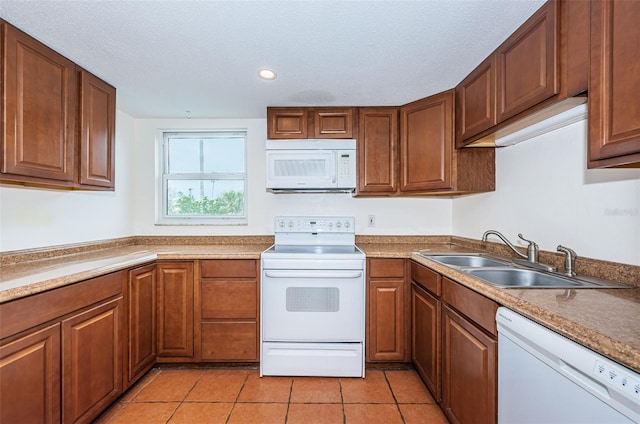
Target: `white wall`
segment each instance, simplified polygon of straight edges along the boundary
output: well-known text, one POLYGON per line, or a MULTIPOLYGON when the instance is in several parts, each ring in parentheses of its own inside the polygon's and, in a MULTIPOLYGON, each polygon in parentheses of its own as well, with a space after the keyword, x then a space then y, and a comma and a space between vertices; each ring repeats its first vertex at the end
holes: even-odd
POLYGON ((537 242, 543 250, 555 251, 557 245, 562 244, 572 248, 581 256, 631 264, 640 265, 640 169, 586 169, 586 121, 582 121, 513 146, 498 149, 496 155, 496 192, 459 198, 453 201, 453 234, 478 239, 486 229, 500 230, 510 241, 516 242, 518 232, 537 242))
POLYGON ((447 198, 354 198, 346 194, 273 194, 265 191, 265 161, 266 119, 199 120, 193 119, 150 119, 135 121, 134 175, 135 185, 135 235, 273 235, 274 217, 280 215, 347 215, 356 217, 356 233, 361 234, 392 234, 409 235, 432 234, 451 234, 452 200, 447 198), (157 160, 160 154, 157 139, 163 130, 185 130, 190 129, 246 129, 248 136, 247 156, 248 166, 248 224, 243 226, 163 226, 155 225, 160 177, 157 160), (367 215, 376 215, 376 226, 372 228, 366 227, 367 215))
POLYGON ((129 236, 133 234, 133 224, 131 218, 131 164, 134 120, 127 115, 118 111, 116 122, 116 192, 93 192, 29 188, 7 185, 0 186, 0 251, 8 251, 129 236))
POLYGON ((266 132, 266 120, 136 120, 118 111, 116 137, 116 192, 88 192, 40 189, 6 185, 0 186, 0 251, 7 251, 136 235, 264 235, 273 233, 273 220, 276 215, 354 215, 358 234, 388 234, 411 235, 453 234, 478 239, 489 228, 499 230, 514 242, 519 232, 538 242, 542 250, 552 250, 561 243, 573 248, 582 256, 640 265, 640 169, 620 169, 586 170, 586 123, 581 122, 511 147, 498 149, 496 163, 497 191, 490 193, 455 198, 354 198, 344 194, 285 194, 275 195, 264 190, 264 147, 266 132), (232 129, 244 128, 248 129, 249 221, 246 226, 155 226, 157 173, 155 137, 161 129, 191 129, 195 128, 232 129), (376 228, 366 227, 367 215, 376 215, 376 228))

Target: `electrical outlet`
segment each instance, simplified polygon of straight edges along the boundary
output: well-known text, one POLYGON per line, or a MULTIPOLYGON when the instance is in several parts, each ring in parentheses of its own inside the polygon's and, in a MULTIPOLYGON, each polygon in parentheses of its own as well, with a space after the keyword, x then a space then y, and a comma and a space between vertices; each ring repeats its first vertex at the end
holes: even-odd
POLYGON ((368 218, 368 227, 375 227, 375 215, 369 215, 368 218))

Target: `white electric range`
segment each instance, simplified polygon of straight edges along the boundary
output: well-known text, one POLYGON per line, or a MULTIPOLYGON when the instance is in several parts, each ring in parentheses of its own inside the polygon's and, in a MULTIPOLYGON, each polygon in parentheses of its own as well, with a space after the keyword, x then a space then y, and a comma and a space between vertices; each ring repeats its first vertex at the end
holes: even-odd
POLYGON ((355 219, 351 217, 277 217, 275 221, 275 244, 261 254, 261 350, 260 375, 357 377, 364 377, 365 289, 365 254, 355 246, 355 219))

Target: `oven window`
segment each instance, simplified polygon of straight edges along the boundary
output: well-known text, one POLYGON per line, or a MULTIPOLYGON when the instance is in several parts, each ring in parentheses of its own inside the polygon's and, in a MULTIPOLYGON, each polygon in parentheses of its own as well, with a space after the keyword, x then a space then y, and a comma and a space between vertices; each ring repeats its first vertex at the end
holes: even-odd
POLYGON ((286 290, 286 308, 287 312, 337 312, 339 309, 339 289, 334 287, 288 287, 286 290))

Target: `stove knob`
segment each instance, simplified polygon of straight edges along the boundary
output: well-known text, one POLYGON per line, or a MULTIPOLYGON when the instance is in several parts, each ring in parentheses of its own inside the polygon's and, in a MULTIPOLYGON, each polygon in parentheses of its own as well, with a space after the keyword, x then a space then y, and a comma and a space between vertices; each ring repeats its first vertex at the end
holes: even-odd
POLYGON ((347 220, 344 224, 344 227, 348 229, 350 226, 350 224, 347 220))
POLYGON ((279 225, 280 228, 284 228, 284 221, 279 221, 278 225, 279 225))
POLYGON ((293 228, 294 224, 294 223, 293 221, 289 221, 288 223, 288 227, 291 228, 293 228))
POLYGON ((333 223, 329 222, 328 225, 329 228, 331 229, 333 227, 333 223))
POLYGON ((337 229, 341 228, 342 224, 340 222, 336 222, 336 228, 339 228, 337 229))

